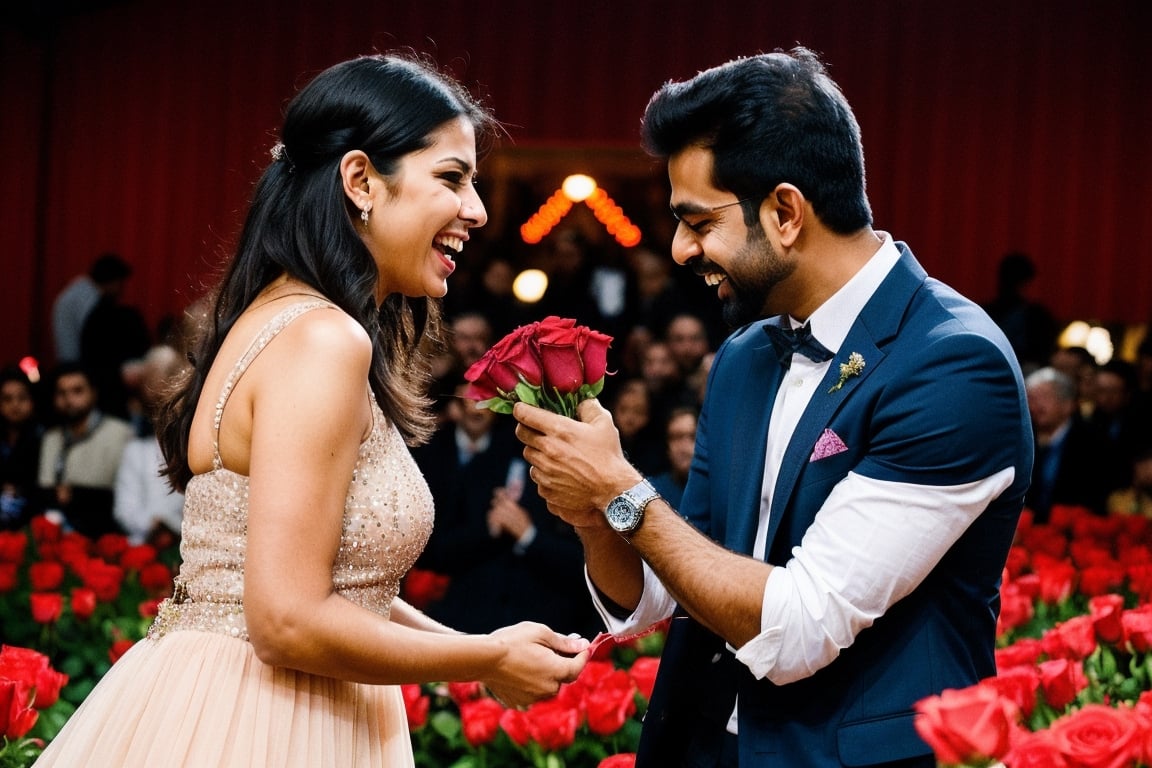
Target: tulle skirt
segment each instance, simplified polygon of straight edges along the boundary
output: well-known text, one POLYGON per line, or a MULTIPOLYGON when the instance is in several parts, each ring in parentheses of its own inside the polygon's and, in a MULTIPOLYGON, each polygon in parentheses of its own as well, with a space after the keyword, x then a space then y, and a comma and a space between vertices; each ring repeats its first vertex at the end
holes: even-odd
POLYGON ((133 767, 242 768, 320 768, 401 767, 413 765, 412 749, 400 687, 357 684, 266 665, 257 658, 250 643, 218 633, 178 630, 156 640, 142 639, 117 661, 41 756, 34 767, 129 768, 133 767))

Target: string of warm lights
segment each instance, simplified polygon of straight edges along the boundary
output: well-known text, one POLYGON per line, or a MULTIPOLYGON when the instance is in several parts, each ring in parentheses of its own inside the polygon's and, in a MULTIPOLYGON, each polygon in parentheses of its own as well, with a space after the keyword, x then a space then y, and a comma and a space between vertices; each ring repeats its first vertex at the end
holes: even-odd
POLYGON ((574 203, 584 202, 592 211, 596 219, 603 224, 608 232, 623 247, 632 247, 640 243, 642 235, 640 229, 627 217, 620 206, 591 177, 581 174, 575 174, 566 178, 560 189, 556 190, 520 228, 521 237, 526 244, 538 244, 571 209, 574 203))

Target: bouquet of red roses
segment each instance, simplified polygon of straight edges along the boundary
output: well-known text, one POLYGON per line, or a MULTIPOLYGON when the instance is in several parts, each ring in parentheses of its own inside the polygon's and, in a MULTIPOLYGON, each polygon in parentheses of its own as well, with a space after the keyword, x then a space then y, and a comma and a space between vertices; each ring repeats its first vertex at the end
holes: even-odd
POLYGON ((612 337, 576 324, 576 320, 550 316, 541 321, 519 327, 496 344, 464 374, 470 384, 466 397, 478 401, 478 405, 499 413, 511 413, 514 403, 523 402, 574 418, 576 407, 583 400, 595 397, 602 390, 607 370, 607 353, 612 337))

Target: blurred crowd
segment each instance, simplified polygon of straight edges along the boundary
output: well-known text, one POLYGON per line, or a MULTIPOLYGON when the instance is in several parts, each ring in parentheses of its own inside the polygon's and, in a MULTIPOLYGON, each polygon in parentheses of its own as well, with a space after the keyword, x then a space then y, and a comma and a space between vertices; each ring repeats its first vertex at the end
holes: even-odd
MULTIPOLYGON (((523 619, 539 620, 563 631, 595 633, 600 625, 586 596, 580 543, 572 530, 548 512, 527 476, 511 417, 493 414, 464 399, 464 373, 495 342, 520 325, 555 314, 614 336, 602 402, 612 413, 629 458, 675 506, 679 500, 692 458, 696 427, 712 356, 726 334, 713 291, 655 247, 607 250, 569 229, 543 243, 539 264, 548 267, 549 285, 538 302, 520 301, 512 290, 520 262, 489 253, 471 263, 462 261, 444 306, 443 346, 432 352, 432 391, 442 426, 430 442, 412 451, 436 498, 436 530, 418 566, 444 576, 446 587, 425 606, 429 613, 462 630, 483 632, 523 619)), ((120 300, 132 267, 115 254, 104 254, 61 292, 52 311, 56 364, 41 379, 12 363, 0 370, 0 528, 21 528, 33 514, 46 514, 72 529, 93 537, 112 531, 166 547, 179 540, 182 500, 158 474, 162 459, 152 427, 152 407, 185 369, 187 355, 181 323, 167 322, 151 331, 138 311, 120 300)), ((1012 340, 1023 369, 1038 453, 1027 505, 1041 522, 1054 504, 1083 505, 1097 513, 1152 514, 1152 337, 1146 337, 1134 359, 1098 363, 1085 348, 1057 346, 1057 325, 1040 303, 1024 298, 1023 288, 1035 273, 1027 257, 1009 253, 1002 264, 999 291, 985 306, 1012 340)))

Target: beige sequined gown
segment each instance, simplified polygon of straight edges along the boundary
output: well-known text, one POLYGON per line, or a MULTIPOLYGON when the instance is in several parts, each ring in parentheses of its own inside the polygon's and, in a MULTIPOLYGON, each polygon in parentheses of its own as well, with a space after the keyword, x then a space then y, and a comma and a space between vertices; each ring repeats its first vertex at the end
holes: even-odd
MULTIPOLYGON (((223 768, 412 766, 413 756, 399 687, 358 684, 267 665, 258 660, 249 641, 241 599, 246 540, 248 479, 221 466, 217 447, 214 470, 193 478, 187 486, 181 550, 183 562, 173 599, 165 601, 149 633, 112 667, 35 766, 223 768)), ((432 529, 432 498, 401 437, 373 401, 374 427, 362 445, 347 493, 341 543, 332 574, 337 593, 387 618, 401 579, 422 550, 432 529)), ((216 424, 235 382, 278 332, 302 313, 331 304, 311 302, 292 305, 272 320, 233 369, 218 403, 216 424)))

